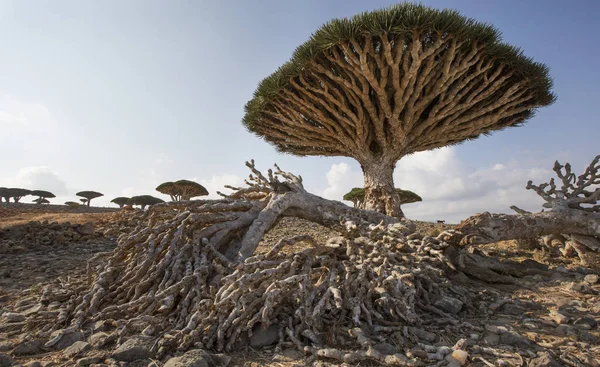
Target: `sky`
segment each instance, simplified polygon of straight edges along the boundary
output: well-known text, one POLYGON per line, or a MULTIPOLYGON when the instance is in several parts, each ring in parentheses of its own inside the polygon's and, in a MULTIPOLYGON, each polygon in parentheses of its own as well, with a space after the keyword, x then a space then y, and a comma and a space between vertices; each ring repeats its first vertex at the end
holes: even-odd
MULTIPOLYGON (((58 195, 53 204, 76 199, 75 193, 84 190, 101 191, 105 196, 91 202, 106 207, 113 197, 149 194, 168 199, 154 190, 160 183, 186 178, 201 182, 215 198, 225 184, 240 185, 248 174, 244 161, 254 158, 259 169, 265 170, 276 163, 285 170, 301 175, 309 191, 337 201, 353 187, 362 187, 362 174, 355 160, 341 157, 296 157, 277 153, 275 148, 247 131, 242 124, 243 109, 259 82, 291 57, 294 50, 325 22, 397 3, 383 0, 255 0, 171 1, 134 0, 74 1, 0 0, 0 131, 0 186, 50 190, 58 195)), ((541 110, 523 127, 509 129, 457 146, 419 153, 403 158, 397 165, 394 176, 396 187, 413 190, 424 198, 423 202, 402 206, 409 219, 458 221, 481 211, 509 212, 511 204, 538 212, 543 201, 525 188, 527 181, 544 182, 553 176, 552 167, 555 160, 571 162, 576 172, 581 172, 598 152, 599 123, 596 103, 600 102, 600 49, 598 42, 600 1, 484 1, 450 0, 421 2, 432 7, 457 9, 464 15, 497 26, 506 42, 522 48, 527 56, 549 65, 558 102, 541 110)))

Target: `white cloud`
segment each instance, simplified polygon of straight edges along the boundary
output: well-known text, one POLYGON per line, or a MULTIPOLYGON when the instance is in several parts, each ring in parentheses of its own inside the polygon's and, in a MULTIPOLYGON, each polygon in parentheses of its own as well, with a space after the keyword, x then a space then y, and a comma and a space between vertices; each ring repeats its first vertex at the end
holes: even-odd
POLYGON ((339 164, 333 164, 331 168, 326 175, 327 179, 327 188, 322 192, 322 196, 328 199, 341 201, 343 196, 343 195, 350 191, 353 187, 362 187, 362 173, 353 171, 349 164, 345 163, 341 163, 339 164))
POLYGON ((49 110, 45 105, 38 103, 32 103, 23 101, 7 93, 0 93, 0 126, 5 125, 9 126, 38 127, 45 126, 52 127, 54 123, 52 115, 49 110))
POLYGON ((26 188, 32 190, 44 190, 49 191, 57 195, 61 195, 68 194, 66 183, 60 178, 58 173, 54 171, 49 167, 45 166, 36 166, 34 167, 25 167, 20 169, 14 178, 10 178, 4 181, 3 185, 5 186, 26 188))
POLYGON ((198 182, 202 185, 207 189, 209 193, 208 198, 215 199, 219 199, 222 197, 217 194, 217 191, 227 193, 231 191, 223 187, 226 185, 237 187, 244 186, 244 180, 239 176, 232 174, 223 174, 221 175, 213 175, 210 180, 198 180, 195 178, 191 180, 198 182))
MULTIPOLYGON (((543 202, 534 192, 525 189, 526 181, 545 182, 554 175, 551 170, 544 168, 540 162, 528 162, 527 167, 517 159, 505 162, 495 162, 484 168, 471 168, 458 158, 455 147, 447 147, 430 151, 417 153, 404 158, 397 164, 394 174, 395 187, 414 191, 423 198, 423 202, 404 205, 403 210, 408 218, 432 221, 438 219, 456 223, 476 213, 485 211, 511 213, 510 206, 515 205, 528 210, 540 210, 543 202)), ((321 193, 326 198, 338 200, 353 187, 362 187, 362 173, 346 163, 333 164, 326 177, 328 187, 321 193)))

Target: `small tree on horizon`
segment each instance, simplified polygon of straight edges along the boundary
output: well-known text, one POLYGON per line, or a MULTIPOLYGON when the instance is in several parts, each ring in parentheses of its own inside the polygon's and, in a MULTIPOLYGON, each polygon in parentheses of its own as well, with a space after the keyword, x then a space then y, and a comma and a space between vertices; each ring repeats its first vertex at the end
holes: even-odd
POLYGON ((193 181, 183 179, 173 182, 166 182, 159 185, 156 189, 159 192, 170 196, 172 201, 176 201, 189 200, 194 197, 203 196, 209 195, 205 187, 200 184, 193 181))
POLYGON ((397 161, 412 153, 453 145, 513 126, 520 126, 534 115, 537 108, 552 104, 555 99, 548 67, 525 56, 520 49, 502 42, 500 32, 492 26, 463 16, 453 10, 440 10, 405 2, 388 8, 328 22, 315 32, 308 41, 297 48, 292 58, 260 83, 251 100, 246 104, 243 122, 247 129, 274 145, 278 151, 301 156, 343 156, 353 158, 360 163, 364 177, 364 208, 399 217, 399 197, 394 189, 393 174, 397 161))
POLYGON ((38 199, 41 203, 42 201, 48 198, 55 198, 56 196, 52 193, 48 191, 40 190, 33 190, 29 195, 38 196, 38 199))
POLYGON ((154 204, 164 203, 164 200, 154 197, 150 195, 141 195, 139 196, 134 196, 129 199, 127 203, 129 205, 140 205, 142 210, 144 210, 147 206, 156 205, 154 204))
POLYGON ((40 197, 40 198, 35 199, 31 202, 38 204, 50 204, 49 200, 40 197))
POLYGON ((7 188, 5 191, 5 199, 9 202, 10 202, 10 198, 13 198, 14 202, 17 203, 19 202, 21 198, 25 196, 30 195, 31 191, 31 190, 20 188, 7 188))
POLYGON ((1 203, 3 198, 7 203, 10 202, 10 197, 8 194, 8 188, 4 187, 0 187, 0 201, 1 203))
POLYGON ((86 199, 79 199, 82 203, 82 205, 87 205, 85 204, 89 201, 86 199))
POLYGON ((110 201, 111 203, 115 203, 116 204, 122 209, 124 205, 126 205, 130 199, 131 198, 125 197, 117 197, 110 201))
MULTIPOLYGON (((353 203, 353 208, 365 209, 364 206, 365 191, 364 188, 360 188, 355 187, 351 191, 347 193, 343 196, 343 200, 350 201, 353 203)), ((421 197, 412 191, 395 188, 395 191, 399 198, 399 206, 406 204, 423 201, 421 197)), ((403 216, 403 214, 400 207, 399 209, 401 216, 403 216)))
POLYGON ((82 191, 75 194, 78 196, 84 197, 84 198, 88 200, 85 202, 84 203, 89 207, 92 199, 104 196, 103 194, 98 192, 92 191, 82 191))
POLYGON ((79 204, 79 203, 71 201, 68 201, 64 203, 66 205, 71 208, 76 208, 82 205, 79 204))

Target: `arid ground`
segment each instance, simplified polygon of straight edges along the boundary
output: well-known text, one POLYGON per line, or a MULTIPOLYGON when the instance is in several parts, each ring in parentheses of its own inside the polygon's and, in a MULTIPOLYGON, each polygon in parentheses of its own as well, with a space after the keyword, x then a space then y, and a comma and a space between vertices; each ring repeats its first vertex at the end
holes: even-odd
MULTIPOLYGON (((582 268, 577 257, 565 257, 555 248, 522 249, 514 242, 503 242, 481 247, 486 255, 521 261, 526 259, 536 266, 547 267, 546 275, 524 276, 518 284, 494 285, 471 279, 463 274, 455 276, 452 281, 478 291, 480 300, 492 298, 501 302, 464 305, 456 316, 462 323, 471 325, 472 332, 464 343, 470 343, 472 352, 466 364, 477 366, 552 366, 556 365, 597 366, 600 359, 600 283, 596 272, 600 267, 599 256, 592 257, 595 263, 582 268)), ((117 246, 116 236, 131 227, 122 211, 90 208, 74 209, 58 206, 12 205, 1 204, 0 209, 0 316, 0 367, 13 365, 34 366, 69 366, 82 365, 111 366, 162 366, 161 362, 146 358, 131 362, 118 362, 110 357, 115 345, 107 344, 97 348, 92 331, 83 333, 91 349, 80 350, 49 348, 30 339, 29 325, 24 318, 37 313, 53 311, 53 304, 43 304, 44 290, 48 284, 74 284, 86 278, 87 260, 99 252, 111 251, 117 246)), ((230 366, 303 366, 306 362, 296 349, 282 349, 273 345, 255 349, 248 347, 231 354, 230 366)), ((300 234, 311 234, 319 243, 337 235, 324 227, 303 220, 286 218, 267 234, 259 250, 264 252, 281 239, 300 234)), ((454 345, 459 337, 449 328, 447 333, 422 325, 420 336, 403 341, 416 346, 423 340, 435 345, 454 345)), ((448 225, 418 222, 418 233, 434 236, 453 226, 448 225)), ((291 254, 302 249, 302 244, 282 250, 291 254)), ((320 365, 337 365, 318 360, 320 365)), ((443 359, 438 365, 446 363, 443 359)))

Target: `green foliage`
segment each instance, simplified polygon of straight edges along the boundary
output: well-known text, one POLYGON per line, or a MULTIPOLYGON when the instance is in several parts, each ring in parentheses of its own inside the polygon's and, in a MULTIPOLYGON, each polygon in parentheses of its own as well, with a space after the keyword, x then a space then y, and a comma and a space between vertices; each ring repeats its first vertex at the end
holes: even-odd
MULTIPOLYGON (((409 190, 405 190, 397 188, 395 190, 399 196, 401 205, 422 201, 421 197, 415 193, 409 190)), ((365 197, 365 192, 364 188, 355 188, 350 191, 343 196, 343 200, 350 201, 354 203, 356 208, 357 203, 359 203, 363 201, 365 197)))
MULTIPOLYGON (((246 105, 243 121, 248 130, 266 138, 253 127, 261 124, 261 116, 271 101, 283 90, 289 87, 292 80, 311 68, 311 64, 321 62, 326 52, 350 41, 356 42, 362 46, 366 38, 385 35, 393 42, 404 42, 407 46, 417 39, 424 44, 435 38, 464 42, 459 51, 464 54, 470 53, 474 46, 481 47, 479 54, 495 66, 505 65, 506 75, 510 74, 516 84, 526 78, 536 96, 532 105, 541 106, 548 105, 554 102, 555 96, 551 91, 553 83, 547 66, 528 57, 518 48, 502 42, 500 32, 490 24, 482 23, 462 15, 457 11, 448 9, 440 10, 421 5, 405 2, 380 10, 362 13, 349 18, 335 19, 325 24, 311 35, 310 39, 295 50, 291 59, 280 67, 272 74, 261 81, 252 98, 246 105)), ((523 114, 521 122, 532 116, 533 110, 523 114)), ((276 145, 279 150, 296 154, 293 150, 288 150, 282 145, 276 145)), ((387 88, 393 88, 391 81, 387 88)), ((458 144, 461 140, 448 144, 458 144)), ((333 74, 339 73, 332 69, 333 74)))
POLYGON ((98 192, 92 191, 82 191, 75 194, 78 196, 84 197, 84 198, 88 200, 83 203, 87 203, 88 208, 92 199, 103 196, 103 194, 98 192))
POLYGON ((149 205, 153 205, 165 202, 162 199, 154 197, 150 195, 142 195, 140 196, 134 196, 129 199, 127 203, 129 205, 140 205, 142 209, 146 209, 144 208, 149 205))
POLYGON ((67 201, 66 203, 65 201, 65 205, 66 205, 71 208, 75 208, 80 207, 80 204, 76 202, 71 201, 67 201))
POLYGON ((174 182, 167 182, 163 183, 156 188, 156 190, 162 193, 170 196, 172 201, 190 200, 193 197, 204 196, 208 195, 208 191, 201 185, 193 181, 187 180, 182 179, 174 182))
POLYGON ((351 201, 360 200, 364 199, 365 193, 364 189, 362 188, 353 188, 350 192, 346 193, 343 197, 343 200, 351 201))
POLYGON ((131 198, 125 197, 117 197, 110 201, 112 203, 118 204, 120 208, 124 208, 122 207, 127 204, 130 199, 131 198))
POLYGON ((413 192, 409 190, 404 190, 397 188, 395 189, 398 196, 399 194, 401 204, 407 204, 416 202, 420 202, 423 200, 420 196, 413 192))

